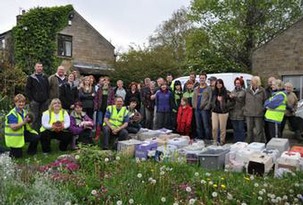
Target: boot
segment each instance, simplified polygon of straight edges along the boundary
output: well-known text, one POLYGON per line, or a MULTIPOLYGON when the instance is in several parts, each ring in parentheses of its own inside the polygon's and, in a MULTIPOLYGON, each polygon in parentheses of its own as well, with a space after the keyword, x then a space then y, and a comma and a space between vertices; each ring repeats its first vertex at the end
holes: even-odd
POLYGON ((101 132, 101 126, 100 125, 96 125, 96 129, 95 138, 94 137, 95 142, 98 142, 101 132))

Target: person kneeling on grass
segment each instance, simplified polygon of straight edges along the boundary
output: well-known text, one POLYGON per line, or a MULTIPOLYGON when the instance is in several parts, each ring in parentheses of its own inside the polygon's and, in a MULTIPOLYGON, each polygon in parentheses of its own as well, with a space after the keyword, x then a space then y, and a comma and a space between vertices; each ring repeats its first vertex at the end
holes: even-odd
POLYGON ((92 138, 91 133, 94 125, 93 121, 86 113, 81 110, 83 110, 82 103, 79 101, 74 104, 74 110, 71 112, 70 117, 70 126, 69 130, 73 135, 73 139, 72 148, 75 148, 76 143, 76 139, 75 138, 77 134, 79 137, 77 141, 77 142, 81 142, 85 144, 91 144, 92 142, 92 138))
MULTIPOLYGON (((125 140, 127 139, 128 133, 126 129, 127 125, 128 127, 129 117, 128 112, 125 106, 123 106, 123 98, 119 96, 118 95, 115 99, 115 105, 111 105, 107 107, 104 120, 103 127, 103 143, 102 148, 105 150, 109 148, 109 142, 110 136, 118 137, 118 141, 125 140)), ((116 142, 114 148, 116 148, 116 142)))
POLYGON ((45 153, 49 153, 51 151, 50 142, 51 144, 51 139, 56 139, 60 141, 59 147, 60 151, 66 151, 68 146, 71 142, 72 138, 72 134, 67 130, 70 126, 70 117, 67 112, 63 108, 62 110, 61 102, 58 98, 54 98, 51 102, 47 111, 43 112, 42 119, 42 127, 40 128, 41 138, 42 151, 45 153))
POLYGON ((37 151, 37 147, 39 140, 39 136, 37 132, 32 128, 30 123, 33 121, 33 116, 27 112, 24 108, 26 99, 22 94, 17 94, 14 98, 15 107, 6 115, 5 122, 5 140, 6 146, 10 148, 10 156, 13 157, 18 158, 22 157, 22 148, 25 144, 25 142, 30 142, 27 152, 30 155, 34 155, 37 151))
POLYGON ((131 98, 130 100, 130 104, 127 108, 129 115, 129 122, 127 128, 126 128, 129 133, 134 133, 134 134, 138 133, 141 128, 141 124, 140 123, 142 119, 142 117, 140 113, 138 112, 136 108, 137 104, 137 99, 135 98, 131 98))

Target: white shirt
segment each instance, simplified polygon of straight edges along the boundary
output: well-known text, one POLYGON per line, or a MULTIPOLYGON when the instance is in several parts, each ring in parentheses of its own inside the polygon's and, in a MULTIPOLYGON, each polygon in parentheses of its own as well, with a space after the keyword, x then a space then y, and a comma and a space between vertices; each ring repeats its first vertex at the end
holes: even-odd
MULTIPOLYGON (((42 116, 42 125, 45 129, 50 130, 52 127, 53 126, 49 123, 50 119, 49 113, 51 112, 44 112, 42 116)), ((66 111, 64 111, 64 129, 66 129, 70 127, 70 117, 66 111)), ((55 121, 59 121, 60 117, 60 111, 57 115, 55 112, 55 121)))
POLYGON ((125 100, 126 92, 124 88, 119 89, 118 87, 115 94, 117 94, 115 95, 123 98, 123 100, 125 100))

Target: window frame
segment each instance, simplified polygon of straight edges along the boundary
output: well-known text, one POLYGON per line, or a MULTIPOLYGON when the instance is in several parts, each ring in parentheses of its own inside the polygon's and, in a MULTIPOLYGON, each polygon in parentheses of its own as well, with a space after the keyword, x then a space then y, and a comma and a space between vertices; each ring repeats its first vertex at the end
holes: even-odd
POLYGON ((57 55, 61 57, 66 57, 71 58, 73 55, 73 36, 64 34, 58 34, 57 39, 57 55), (70 55, 67 55, 68 51, 67 53, 67 47, 66 43, 70 43, 70 55))

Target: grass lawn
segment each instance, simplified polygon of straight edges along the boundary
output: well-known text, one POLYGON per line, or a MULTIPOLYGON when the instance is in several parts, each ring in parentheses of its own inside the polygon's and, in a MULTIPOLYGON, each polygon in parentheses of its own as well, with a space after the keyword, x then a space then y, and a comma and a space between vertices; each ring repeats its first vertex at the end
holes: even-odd
POLYGON ((295 172, 288 174, 281 178, 274 178, 272 173, 264 177, 251 176, 244 173, 234 173, 221 171, 208 171, 196 165, 190 165, 185 163, 167 162, 156 162, 152 159, 143 161, 111 151, 102 151, 96 146, 84 146, 76 151, 59 152, 57 140, 52 140, 52 154, 42 155, 40 144, 37 156, 29 156, 25 154, 23 158, 13 161, 11 165, 5 168, 9 163, 1 164, 0 173, 0 204, 119 204, 142 204, 146 205, 169 204, 282 204, 302 204, 303 182, 303 172, 295 172), (74 156, 71 160, 67 159, 54 163, 58 156, 64 154, 70 154, 74 156), (14 165, 22 171, 14 171, 15 175, 11 176, 8 171, 14 165))

